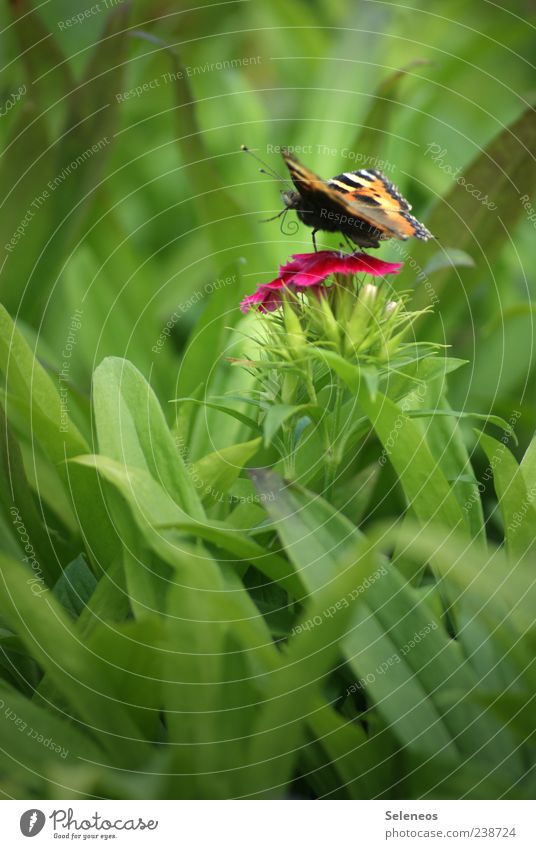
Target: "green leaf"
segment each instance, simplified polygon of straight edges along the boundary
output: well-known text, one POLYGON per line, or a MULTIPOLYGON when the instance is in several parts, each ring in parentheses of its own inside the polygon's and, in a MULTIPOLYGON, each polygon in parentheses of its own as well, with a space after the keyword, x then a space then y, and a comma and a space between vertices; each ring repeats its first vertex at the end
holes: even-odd
POLYGON ((462 267, 475 267, 474 259, 464 251, 454 248, 447 248, 434 254, 433 254, 423 269, 423 273, 426 275, 432 274, 433 272, 447 268, 462 267))
POLYGON ((20 638, 29 652, 41 666, 51 682, 73 708, 77 716, 93 729, 100 730, 101 743, 113 757, 124 763, 131 758, 133 750, 146 748, 142 742, 135 744, 140 735, 121 699, 121 694, 116 687, 113 669, 97 659, 91 650, 82 644, 70 618, 49 591, 37 596, 27 590, 28 571, 9 558, 0 555, 1 578, 0 583, 0 612, 20 638))
POLYGON ((532 500, 536 494, 536 433, 532 438, 532 439, 522 459, 520 464, 523 476, 531 498, 532 500))
MULTIPOLYGON (((509 326, 513 319, 521 317, 532 317, 536 312, 536 303, 532 302, 522 302, 517 303, 506 306, 492 315, 483 329, 483 334, 489 341, 490 337, 495 341, 497 332, 501 334, 502 339, 505 327, 509 326)), ((514 324, 514 328, 518 325, 514 324)))
POLYGON ((202 458, 192 465, 189 470, 193 480, 198 488, 203 490, 206 500, 211 500, 215 502, 221 502, 228 493, 231 486, 239 476, 247 463, 258 451, 262 441, 260 437, 249 441, 233 445, 211 453, 202 458))
POLYGON ((0 245, 6 246, 0 277, 3 303, 13 312, 31 313, 34 306, 34 287, 30 285, 35 277, 35 265, 51 232, 52 216, 43 213, 38 197, 48 196, 47 183, 56 175, 57 145, 52 143, 52 136, 64 131, 66 102, 75 95, 76 85, 65 56, 56 39, 45 27, 40 14, 28 0, 19 0, 8 5, 13 21, 10 27, 18 53, 18 58, 24 71, 26 92, 13 125, 13 131, 3 147, 0 168, 0 195, 2 199, 2 215, 0 221, 0 245))
POLYGON ((356 677, 352 692, 367 691, 384 719, 400 742, 411 750, 433 757, 448 754, 454 759, 471 754, 489 763, 498 764, 505 755, 510 753, 508 737, 496 738, 501 727, 480 713, 464 695, 477 687, 479 681, 468 663, 463 661, 461 653, 442 628, 438 628, 435 618, 424 602, 419 602, 417 593, 406 586, 401 576, 391 568, 380 580, 371 583, 361 605, 356 610, 344 646, 349 663, 356 677))
POLYGON ((76 624, 76 629, 84 641, 102 622, 123 622, 131 612, 126 587, 123 567, 118 558, 110 564, 106 572, 102 572, 95 589, 84 607, 76 624))
POLYGON ((426 439, 433 456, 439 458, 440 467, 451 486, 458 503, 466 518, 472 537, 477 538, 485 545, 485 528, 482 504, 478 486, 460 428, 458 424, 459 414, 454 413, 454 419, 449 416, 451 410, 444 397, 435 395, 430 399, 442 408, 434 412, 447 414, 432 417, 426 428, 426 439))
POLYGON ((222 595, 225 590, 223 578, 214 561, 206 555, 200 564, 197 558, 176 552, 173 560, 176 576, 169 593, 167 620, 168 637, 170 645, 176 646, 176 651, 168 659, 168 683, 164 691, 165 705, 168 716, 170 741, 180 749, 181 770, 193 774, 211 769, 214 755, 213 750, 218 742, 218 703, 221 697, 225 636, 228 626, 222 610, 222 595))
POLYGON ((464 516, 444 475, 432 454, 419 427, 413 422, 389 399, 379 394, 374 402, 362 392, 359 399, 386 451, 386 455, 396 471, 405 493, 409 504, 423 523, 433 520, 442 522, 451 529, 465 524, 464 516))
MULTIPOLYGON (((448 750, 454 763, 462 753, 470 753, 496 765, 510 752, 508 735, 500 735, 500 726, 466 702, 459 695, 477 686, 477 681, 468 664, 464 664, 459 650, 438 625, 433 615, 415 591, 410 589, 393 567, 374 554, 374 547, 355 532, 350 535, 345 521, 323 500, 294 486, 286 486, 271 473, 257 473, 257 487, 262 494, 275 493, 275 500, 266 500, 267 511, 277 524, 281 540, 295 566, 311 587, 312 599, 303 619, 308 652, 303 655, 305 667, 330 645, 335 636, 330 624, 342 612, 351 611, 351 626, 338 636, 343 651, 356 676, 356 684, 365 688, 390 727, 403 744, 428 756, 442 755, 448 750), (315 556, 315 547, 321 552, 325 565, 318 582, 312 587, 309 569, 313 568, 316 583, 319 556, 315 556)), ((303 669, 293 668, 286 683, 295 701, 303 669)), ((297 625, 296 636, 289 641, 288 671, 294 642, 299 643, 303 633, 297 625)), ((273 728, 278 725, 272 715, 273 728)))
POLYGON ((408 363, 398 366, 396 370, 389 371, 382 382, 382 390, 392 401, 398 401, 424 384, 432 382, 440 378, 444 379, 448 373, 449 374, 466 365, 467 361, 461 359, 445 357, 428 356, 414 360, 408 363))
POLYGON ((152 389, 140 372, 129 361, 118 358, 106 358, 96 370, 93 379, 93 402, 100 453, 132 467, 147 470, 179 506, 193 517, 200 519, 204 514, 198 495, 186 469, 180 453, 173 440, 160 406, 152 389))
POLYGON ((205 298, 206 304, 200 318, 195 325, 188 339, 177 382, 178 390, 181 396, 190 396, 199 385, 206 386, 213 375, 215 369, 223 360, 223 353, 227 346, 231 331, 238 321, 241 315, 238 307, 240 295, 240 273, 238 263, 226 268, 220 279, 229 281, 217 287, 205 298))
POLYGON ((517 445, 517 439, 510 424, 503 418, 497 415, 489 414, 482 414, 464 411, 460 411, 452 410, 450 407, 445 409, 421 409, 408 411, 408 415, 412 418, 452 417, 459 419, 474 419, 495 425, 501 428, 508 433, 517 445))
POLYGON ((173 568, 166 606, 165 624, 168 645, 174 649, 163 654, 164 668, 167 672, 163 690, 173 762, 183 777, 179 784, 182 798, 198 797, 201 791, 194 776, 210 774, 211 794, 228 798, 233 789, 235 771, 239 768, 249 727, 254 717, 261 690, 280 663, 265 623, 238 578, 229 567, 217 564, 205 550, 184 544, 162 550, 163 559, 173 568))
POLYGON ((480 700, 485 707, 497 715, 504 724, 508 726, 516 736, 519 747, 524 747, 534 734, 534 701, 535 697, 533 689, 515 692, 498 692, 482 695, 480 700))
POLYGON ((102 763, 105 758, 105 754, 89 735, 83 733, 68 722, 23 696, 4 681, 0 681, 0 744, 5 764, 9 763, 9 771, 28 779, 31 774, 34 781, 37 771, 50 782, 59 794, 66 792, 59 775, 65 775, 65 766, 79 768, 81 760, 90 760, 102 763))
POLYGON ((186 404, 194 404, 200 406, 207 407, 216 411, 224 413, 234 418, 255 432, 260 432, 260 427, 255 420, 240 412, 226 405, 202 400, 192 397, 184 397, 182 398, 172 399, 172 403, 180 403, 182 412, 186 404))
POLYGON ((66 471, 68 482, 68 493, 72 499, 73 509, 82 534, 89 562, 97 576, 107 569, 119 555, 122 548, 122 542, 113 523, 111 515, 103 493, 102 484, 95 469, 73 463, 62 467, 62 471, 66 471))
POLYGON ((292 416, 298 413, 311 409, 312 405, 308 404, 299 405, 275 404, 270 407, 263 420, 264 444, 266 448, 271 444, 275 435, 283 425, 292 416))
POLYGON ((338 481, 333 496, 332 505, 339 510, 358 526, 368 510, 381 471, 379 466, 375 463, 363 469, 355 475, 341 482, 338 481))
POLYGON ((52 585, 58 576, 60 565, 58 561, 58 553, 64 549, 61 540, 56 540, 52 543, 50 531, 43 522, 36 508, 32 491, 28 482, 19 445, 5 417, 5 413, 0 404, 0 420, 2 424, 0 436, 0 467, 6 483, 0 489, 0 500, 9 523, 12 527, 15 536, 19 541, 25 557, 33 557, 32 562, 38 565, 48 584, 52 585))
MULTIPOLYGON (((22 406, 32 424, 32 431, 53 463, 63 462, 65 458, 87 451, 87 444, 76 427, 71 421, 55 385, 50 377, 35 358, 30 348, 4 307, 0 304, 0 368, 4 373, 7 389, 22 406)), ((5 411, 10 415, 9 405, 5 411)))
POLYGON ((311 347, 308 349, 310 354, 322 362, 335 372, 343 381, 348 387, 353 394, 358 395, 361 383, 365 380, 361 368, 351 363, 333 351, 311 347))
POLYGON ((376 792, 370 793, 371 785, 377 786, 378 774, 385 770, 385 762, 382 767, 381 747, 375 744, 373 739, 369 738, 361 726, 356 723, 345 720, 330 706, 318 700, 318 704, 308 717, 307 723, 326 752, 350 798, 357 799, 367 798, 376 792))
MULTIPOLYGON (((19 210, 8 216, 12 231, 3 242, 7 243, 26 216, 29 222, 26 230, 9 253, 6 269, 25 283, 21 314, 36 323, 42 314, 66 254, 80 232, 101 181, 105 164, 112 147, 120 104, 110 93, 122 90, 128 40, 127 19, 130 11, 128 2, 112 10, 107 16, 102 38, 95 46, 84 77, 79 84, 72 76, 70 64, 59 47, 56 39, 43 25, 39 14, 24 1, 12 4, 23 59, 32 84, 31 94, 40 106, 23 129, 22 146, 14 145, 19 158, 22 150, 36 153, 25 165, 21 188, 7 169, 4 182, 11 180, 11 188, 17 195, 19 210), (49 139, 44 123, 50 123, 54 142, 49 139)), ((16 290, 16 299, 11 295, 9 304, 19 306, 20 292, 16 290)))
POLYGON ((167 678, 164 659, 169 653, 170 646, 166 642, 167 635, 163 621, 154 615, 141 622, 131 620, 120 623, 98 625, 87 638, 87 651, 95 655, 97 667, 105 688, 107 676, 113 673, 113 691, 108 692, 109 697, 120 694, 121 704, 130 728, 134 728, 136 737, 139 741, 131 750, 132 763, 143 763, 150 756, 151 748, 147 744, 162 739, 161 714, 163 699, 163 685, 167 678), (168 652, 162 651, 163 647, 168 647, 168 652))
MULTIPOLYGON (((76 86, 76 82, 72 75, 70 66, 57 38, 47 29, 40 14, 28 0, 18 0, 10 5, 10 11, 13 18, 13 30, 18 42, 20 58, 25 69, 28 82, 31 87, 31 97, 38 103, 40 112, 45 112, 50 104, 59 105, 53 113, 57 125, 57 112, 63 108, 62 100, 66 97, 74 97, 72 93, 76 86)), ((50 121, 50 115, 45 120, 50 121)))
MULTIPOLYGON (((65 163, 85 149, 90 149, 104 139, 107 145, 85 164, 90 166, 77 174, 75 198, 82 203, 93 194, 101 179, 106 159, 111 151, 111 143, 117 127, 120 111, 119 100, 109 94, 122 90, 125 76, 125 67, 128 61, 129 31, 128 22, 131 12, 131 4, 125 3, 111 9, 106 16, 100 39, 95 43, 83 77, 69 100, 68 126, 72 129, 62 139, 58 160, 65 163)), ((77 203, 74 218, 80 217, 80 208, 77 203)), ((70 187, 71 204, 74 187, 70 187)), ((69 220, 69 226, 73 228, 73 222, 69 220)))
POLYGON ((192 535, 211 543, 232 554, 234 559, 251 563, 269 578, 278 582, 297 598, 303 593, 303 587, 299 578, 295 576, 284 559, 264 548, 225 524, 205 519, 199 522, 187 515, 151 477, 146 471, 129 467, 101 455, 88 455, 76 458, 72 462, 95 470, 118 489, 128 503, 138 524, 152 548, 165 559, 166 552, 181 546, 184 535, 192 535))
POLYGON ((107 493, 107 498, 117 531, 122 543, 121 555, 125 578, 127 602, 135 619, 140 620, 152 619, 155 613, 162 613, 165 609, 167 592, 169 588, 170 570, 154 553, 147 541, 146 536, 136 522, 130 506, 118 492, 112 490, 107 493))
MULTIPOLYGON (((218 256, 229 251, 229 243, 226 237, 227 231, 224 225, 232 219, 239 223, 242 242, 254 245, 258 256, 263 257, 264 250, 258 239, 248 216, 244 215, 233 194, 229 193, 214 162, 197 115, 197 102, 188 71, 174 50, 167 49, 165 54, 173 61, 174 75, 173 93, 175 100, 175 107, 173 111, 178 121, 176 137, 182 160, 187 166, 185 172, 189 183, 191 202, 197 210, 200 220, 209 224, 208 235, 212 249, 211 254, 218 256), (200 186, 210 187, 209 191, 199 191, 200 186)), ((218 346, 217 351, 223 350, 218 346)))
POLYGON ((479 441, 487 456, 493 475, 494 484, 504 525, 507 549, 513 561, 526 557, 535 550, 536 540, 534 531, 536 526, 536 509, 527 491, 527 487, 522 471, 505 443, 499 442, 486 434, 478 433, 479 441))
POLYGON ((328 584, 347 566, 348 559, 355 557, 355 548, 361 537, 360 531, 338 511, 330 511, 326 514, 325 504, 321 498, 286 482, 273 472, 262 470, 253 470, 250 475, 271 519, 276 525, 286 551, 308 593, 313 594, 328 584))
POLYGON ((371 97, 371 106, 362 121, 361 126, 353 142, 353 149, 376 155, 385 145, 390 133, 390 126, 397 108, 403 82, 410 77, 417 76, 412 73, 414 68, 429 64, 428 60, 414 60, 402 68, 390 74, 381 81, 377 89, 371 97))
MULTIPOLYGON (((457 249, 469 253, 475 261, 475 269, 465 269, 462 282, 465 290, 470 292, 492 266, 493 262, 508 235, 503 223, 507 220, 510 231, 525 213, 519 198, 519 186, 523 186, 523 192, 531 197, 536 187, 536 163, 531 153, 536 144, 536 112, 531 105, 509 126, 499 132, 458 178, 451 189, 433 210, 427 221, 427 226, 443 247, 455 245, 457 249), (477 197, 468 189, 468 185, 477 189, 481 196, 477 197)), ((435 296, 443 299, 442 293, 453 275, 449 267, 435 273, 433 285, 435 296)), ((429 243, 418 246, 414 253, 415 258, 422 267, 438 250, 432 239, 429 243)), ((421 324, 421 333, 432 324, 439 327, 439 322, 444 320, 444 309, 441 318, 431 316, 421 324)), ((417 288, 415 302, 417 307, 426 302, 428 295, 417 288)), ((458 309, 458 304, 453 301, 454 309, 458 309)))
MULTIPOLYGON (((312 709, 320 694, 321 685, 338 657, 338 644, 349 622, 352 608, 340 609, 334 617, 324 618, 321 629, 301 630, 290 640, 281 666, 270 674, 264 703, 258 712, 249 752, 249 764, 242 777, 242 793, 249 798, 273 798, 275 794, 280 794, 292 774, 299 749, 303 744, 305 733, 304 719, 312 709)), ((371 569, 370 559, 360 556, 357 546, 347 568, 323 588, 311 602, 306 614, 314 621, 325 609, 330 608, 349 594, 359 576, 365 577, 371 569)))
POLYGON ((97 585, 97 580, 88 567, 84 556, 81 554, 66 567, 53 589, 53 593, 63 607, 73 618, 77 619, 89 600, 97 585))
POLYGON ((356 531, 349 533, 349 523, 320 498, 277 480, 273 473, 258 472, 255 479, 260 494, 275 494, 275 499, 265 499, 268 512, 277 525, 283 546, 312 594, 310 604, 289 642, 285 665, 279 674, 285 685, 274 684, 273 705, 265 709, 266 724, 258 723, 264 736, 254 748, 255 759, 265 768, 264 781, 283 781, 284 770, 290 768, 294 748, 299 745, 301 730, 289 722, 293 703, 299 702, 299 717, 305 717, 317 682, 334 660, 329 648, 338 640, 359 684, 366 689, 395 735, 408 749, 439 757, 448 749, 454 758, 483 750, 480 756, 488 763, 500 763, 507 750, 508 740, 496 739, 498 724, 480 716, 460 695, 478 684, 468 664, 463 664, 459 650, 436 623, 433 615, 393 568, 376 556, 372 547, 356 531), (282 738, 276 744, 267 729, 277 729, 282 738), (283 703, 285 707, 285 734, 281 732, 283 703), (266 761, 269 745, 276 763, 266 761))
MULTIPOLYGON (((470 546, 458 535, 452 534, 447 537, 437 528, 422 529, 408 521, 396 529, 379 526, 374 532, 383 548, 391 546, 394 538, 403 547, 407 556, 415 557, 422 564, 431 563, 438 580, 438 588, 444 601, 449 607, 449 617, 456 632, 456 639, 481 682, 480 687, 470 694, 471 701, 477 704, 481 691, 532 689, 534 610, 536 602, 536 587, 534 583, 532 565, 528 559, 509 562, 501 550, 493 550, 489 553, 474 545, 470 546)), ((510 744, 512 764, 518 757, 514 746, 510 744)))
MULTIPOLYGON (((40 212, 36 198, 36 179, 35 172, 37 168, 44 187, 54 176, 54 151, 51 147, 45 120, 37 104, 28 100, 22 104, 13 129, 13 137, 3 150, 0 166, 0 192, 2 199, 2 215, 0 219, 0 243, 3 256, 0 275, 0 289, 2 301, 11 312, 18 314, 22 299, 26 294, 27 281, 34 270, 36 259, 49 235, 50 221, 40 212)), ((30 312, 32 307, 31 300, 26 297, 23 302, 25 312, 30 312)))

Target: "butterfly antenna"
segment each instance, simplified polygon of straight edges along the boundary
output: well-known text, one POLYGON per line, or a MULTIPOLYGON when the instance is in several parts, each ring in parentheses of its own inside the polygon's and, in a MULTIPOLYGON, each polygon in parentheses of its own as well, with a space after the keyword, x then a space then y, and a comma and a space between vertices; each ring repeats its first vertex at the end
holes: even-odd
POLYGON ((289 180, 283 177, 270 166, 266 163, 253 151, 245 145, 241 145, 241 150, 251 155, 255 159, 263 166, 260 170, 260 172, 287 184, 291 184, 289 180))
POLYGON ((268 219, 262 219, 261 218, 260 223, 267 223, 277 219, 284 215, 288 212, 288 208, 284 208, 279 212, 273 216, 268 219))

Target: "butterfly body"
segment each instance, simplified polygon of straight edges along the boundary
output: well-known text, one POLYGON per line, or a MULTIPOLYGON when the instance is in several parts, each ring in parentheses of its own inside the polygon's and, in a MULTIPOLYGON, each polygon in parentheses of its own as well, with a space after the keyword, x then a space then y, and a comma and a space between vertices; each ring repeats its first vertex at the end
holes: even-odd
POLYGON ((313 241, 315 231, 340 232, 359 246, 365 248, 378 248, 381 241, 392 238, 404 240, 412 236, 424 240, 432 238, 426 227, 410 214, 410 206, 397 189, 380 171, 373 169, 342 173, 328 180, 324 180, 304 166, 294 155, 283 149, 282 154, 296 190, 283 192, 282 197, 287 209, 295 210, 300 220, 313 229, 313 241))
POLYGON ((340 209, 339 205, 323 198, 318 199, 314 195, 303 198, 298 192, 283 192, 282 196, 287 209, 295 210, 299 219, 307 226, 311 227, 314 233, 318 231, 339 232, 346 236, 359 246, 365 248, 379 248, 379 240, 385 237, 372 225, 355 215, 350 216, 340 209))

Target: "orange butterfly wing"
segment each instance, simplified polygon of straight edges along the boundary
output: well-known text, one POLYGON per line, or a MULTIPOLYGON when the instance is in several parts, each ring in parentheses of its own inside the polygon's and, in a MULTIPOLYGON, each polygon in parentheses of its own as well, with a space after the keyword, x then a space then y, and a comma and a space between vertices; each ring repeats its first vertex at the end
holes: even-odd
POLYGON ((353 172, 346 172, 326 181, 301 164, 297 158, 284 149, 282 154, 293 182, 300 194, 306 197, 308 193, 323 195, 331 201, 336 203, 349 216, 358 217, 379 231, 382 239, 395 238, 404 240, 412 236, 425 240, 432 236, 425 226, 410 214, 411 207, 392 183, 379 171, 365 169, 353 172))

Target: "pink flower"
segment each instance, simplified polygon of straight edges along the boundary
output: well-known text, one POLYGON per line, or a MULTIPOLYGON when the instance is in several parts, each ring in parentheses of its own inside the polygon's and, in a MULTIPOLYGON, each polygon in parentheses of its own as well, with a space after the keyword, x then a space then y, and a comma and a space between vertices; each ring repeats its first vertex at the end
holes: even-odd
POLYGON ((333 273, 350 274, 363 273, 379 276, 391 273, 397 273, 403 263, 389 263, 363 253, 343 254, 337 251, 319 251, 314 253, 294 254, 290 261, 279 267, 280 276, 267 284, 261 284, 253 294, 244 298, 240 305, 241 311, 246 312, 253 307, 263 313, 277 309, 282 303, 281 292, 285 287, 295 291, 300 289, 314 287, 314 290, 319 296, 325 288, 321 285, 326 278, 333 273))
POLYGON ((273 288, 274 280, 271 284, 261 285, 257 288, 256 292, 244 298, 241 302, 240 309, 245 313, 251 308, 256 307, 260 312, 264 313, 273 311, 281 305, 281 294, 273 288))

